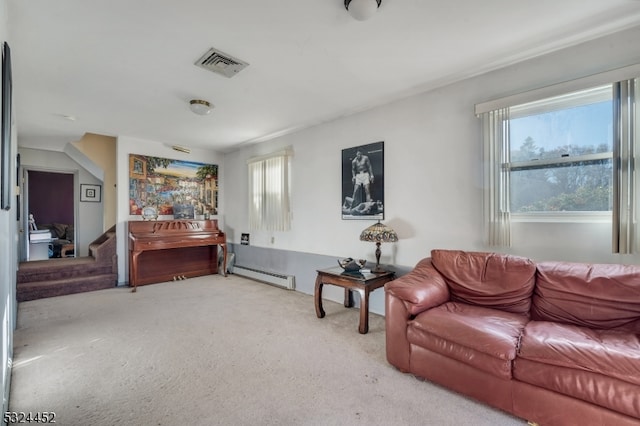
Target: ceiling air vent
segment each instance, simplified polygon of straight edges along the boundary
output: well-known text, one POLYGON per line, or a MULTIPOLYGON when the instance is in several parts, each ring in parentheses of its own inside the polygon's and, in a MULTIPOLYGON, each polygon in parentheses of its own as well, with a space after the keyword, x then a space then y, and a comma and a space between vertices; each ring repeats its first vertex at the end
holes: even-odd
POLYGON ((213 72, 220 74, 229 78, 235 75, 250 64, 231 56, 214 48, 211 48, 200 58, 195 63, 195 65, 213 72))

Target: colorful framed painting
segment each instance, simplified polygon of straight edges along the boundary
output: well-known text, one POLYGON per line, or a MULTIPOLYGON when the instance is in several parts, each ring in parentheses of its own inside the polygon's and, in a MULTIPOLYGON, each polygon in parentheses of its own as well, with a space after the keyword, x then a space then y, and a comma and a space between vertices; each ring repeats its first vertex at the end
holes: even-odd
POLYGON ((142 215, 146 207, 152 207, 156 209, 158 216, 170 215, 177 219, 192 219, 208 215, 216 215, 218 211, 218 165, 132 154, 129 155, 129 195, 130 215, 142 215))

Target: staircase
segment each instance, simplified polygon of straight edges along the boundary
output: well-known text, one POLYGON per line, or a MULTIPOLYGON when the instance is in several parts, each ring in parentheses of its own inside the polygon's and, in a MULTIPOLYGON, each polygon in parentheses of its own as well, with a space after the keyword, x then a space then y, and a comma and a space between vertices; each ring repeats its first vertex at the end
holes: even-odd
POLYGON ((89 256, 72 258, 58 258, 46 260, 24 262, 20 263, 17 275, 17 298, 19 302, 115 287, 117 283, 116 235, 114 226, 107 231, 89 245, 89 256))

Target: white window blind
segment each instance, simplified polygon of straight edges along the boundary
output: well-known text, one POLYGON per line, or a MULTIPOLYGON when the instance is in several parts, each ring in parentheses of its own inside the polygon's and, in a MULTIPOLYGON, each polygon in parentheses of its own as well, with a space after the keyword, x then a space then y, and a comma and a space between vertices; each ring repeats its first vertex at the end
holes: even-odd
POLYGON ((614 184, 613 195, 613 229, 612 252, 624 254, 637 252, 640 247, 640 234, 637 228, 637 215, 639 214, 638 197, 637 193, 640 188, 638 173, 634 167, 638 160, 640 148, 640 112, 637 108, 636 99, 640 84, 640 79, 627 80, 614 84, 614 145, 613 180, 614 184))
POLYGON ((488 191, 485 206, 485 222, 488 227, 488 245, 493 246, 511 246, 509 199, 509 170, 503 166, 509 163, 509 108, 502 108, 497 110, 486 112, 483 116, 484 145, 485 187, 488 191))
POLYGON ((292 153, 288 150, 248 160, 249 206, 249 228, 253 230, 276 231, 290 231, 291 223, 290 194, 290 158, 292 153))

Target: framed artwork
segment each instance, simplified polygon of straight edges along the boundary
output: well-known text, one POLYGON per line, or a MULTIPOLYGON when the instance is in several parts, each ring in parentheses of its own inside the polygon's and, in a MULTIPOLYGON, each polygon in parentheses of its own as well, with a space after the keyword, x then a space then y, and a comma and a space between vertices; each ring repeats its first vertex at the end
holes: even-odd
POLYGON ((101 185, 81 184, 80 187, 81 188, 80 201, 85 202, 101 202, 101 185))
POLYGON ((342 150, 342 219, 355 219, 380 220, 384 219, 384 142, 382 141, 342 150))
MULTIPOLYGON (((20 222, 21 214, 21 209, 20 192, 20 188, 18 185, 16 188, 17 195, 16 193, 16 220, 20 222)), ((18 182, 20 179, 20 170, 21 158, 19 152, 16 156, 16 175, 18 178, 18 182)))
POLYGON ((172 215, 176 219, 193 219, 202 215, 216 215, 218 210, 218 165, 133 154, 129 155, 129 195, 130 215, 143 215, 145 207, 152 207, 156 209, 158 215, 172 215))
POLYGON ((4 210, 9 210, 11 203, 11 162, 12 158, 11 151, 11 128, 12 116, 11 112, 12 104, 12 87, 11 60, 10 47, 5 41, 2 46, 2 82, 1 86, 2 94, 2 106, 0 159, 0 208, 4 210))

